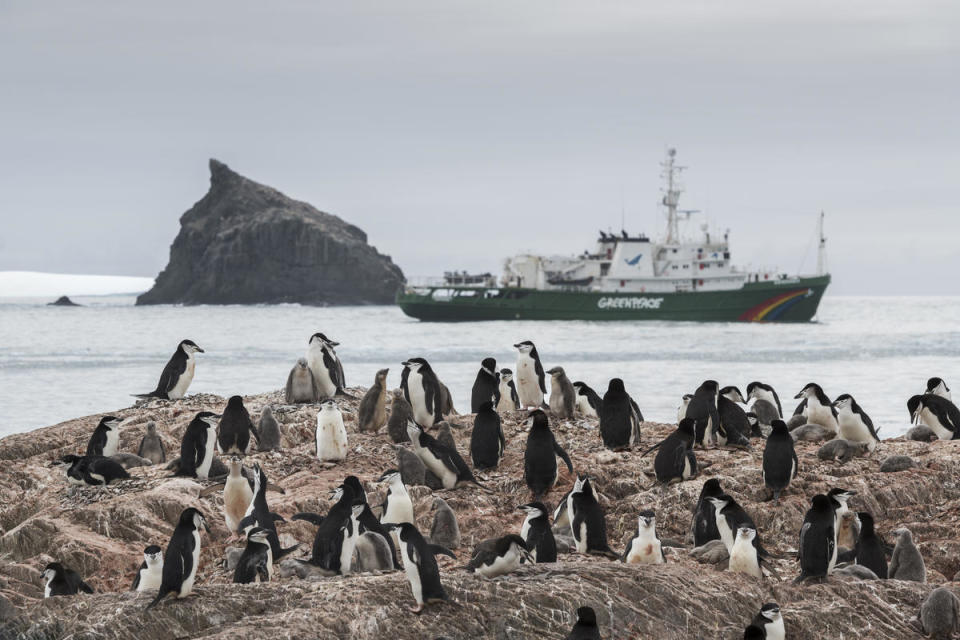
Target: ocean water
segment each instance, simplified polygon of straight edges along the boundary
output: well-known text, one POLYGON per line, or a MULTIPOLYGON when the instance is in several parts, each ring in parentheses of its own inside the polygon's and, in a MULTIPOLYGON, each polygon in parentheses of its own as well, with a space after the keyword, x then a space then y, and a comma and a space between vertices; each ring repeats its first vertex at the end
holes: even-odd
POLYGON ((379 368, 390 367, 389 386, 397 387, 403 359, 424 356, 451 390, 458 410, 468 411, 472 383, 483 357, 496 357, 499 366, 515 367, 514 342, 534 340, 546 368, 561 364, 572 380, 584 380, 602 395, 610 378, 621 377, 648 420, 674 422, 680 397, 708 378, 743 389, 754 379, 774 385, 788 413, 797 404, 792 398, 809 380, 819 382, 830 397, 850 392, 880 428, 881 438, 899 435, 910 426, 905 400, 924 389, 926 379, 936 375, 960 386, 960 297, 827 297, 822 301, 818 322, 802 325, 713 324, 650 322, 544 322, 424 323, 405 317, 397 307, 209 306, 134 306, 132 296, 77 297, 83 308, 47 307, 47 298, 0 298, 0 436, 53 424, 67 419, 131 406, 133 393, 152 391, 165 363, 181 339, 191 338, 207 351, 200 355, 190 393, 249 394, 282 388, 292 364, 304 354, 309 336, 319 330, 338 342, 348 384, 368 386, 379 368))

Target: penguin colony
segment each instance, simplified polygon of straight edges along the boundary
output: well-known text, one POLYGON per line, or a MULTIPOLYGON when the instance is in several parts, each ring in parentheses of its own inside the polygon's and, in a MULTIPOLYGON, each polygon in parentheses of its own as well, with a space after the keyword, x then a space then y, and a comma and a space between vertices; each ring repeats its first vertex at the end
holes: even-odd
MULTIPOLYGON (((658 537, 656 513, 648 508, 637 512, 637 528, 621 550, 610 547, 605 511, 586 468, 577 468, 550 426, 577 416, 594 422, 605 448, 643 456, 657 450, 652 466, 657 486, 698 479, 697 448, 763 448, 762 481, 774 502, 804 470, 793 445, 798 439, 831 438, 830 459, 873 453, 880 445, 879 430, 853 396, 844 393, 831 401, 821 386, 811 381, 794 396, 800 403, 787 421, 777 392, 768 383, 750 382, 745 397, 738 388, 707 380, 682 397, 676 432, 640 453, 642 413, 620 379, 611 379, 602 398, 583 381, 571 383, 563 367, 544 369, 533 341, 517 342, 516 370, 498 369, 494 358, 483 359, 472 392, 473 431, 469 449, 472 466, 479 472, 496 470, 507 446, 500 415, 520 413, 528 433, 524 448, 524 477, 532 501, 516 508, 525 514, 517 531, 477 543, 464 570, 488 580, 508 575, 522 565, 557 562, 557 533, 570 539, 574 552, 631 565, 663 565, 677 551, 658 537), (573 485, 565 496, 556 495, 561 468, 559 457, 573 485), (553 493, 554 510, 544 501, 553 493)), ((408 454, 396 456, 402 469, 390 469, 366 482, 383 486, 386 498, 373 510, 361 479, 348 474, 331 496, 333 505, 326 514, 300 512, 289 517, 317 525, 312 550, 294 561, 333 575, 349 576, 353 570, 405 571, 415 614, 435 604, 456 604, 444 587, 438 557, 454 555, 462 539, 454 510, 439 495, 434 498, 434 526, 426 538, 418 529, 405 478, 416 461, 445 490, 490 491, 460 455, 444 418, 454 412, 449 391, 423 357, 403 361, 400 388, 392 397, 388 435, 395 441, 409 440, 408 454), (405 425, 392 425, 397 410, 405 425)), ((255 425, 240 396, 231 397, 220 414, 202 410, 194 416, 183 435, 179 457, 168 466, 176 476, 224 480, 201 491, 203 497, 222 490, 224 522, 234 538, 245 542, 234 569, 234 582, 242 584, 274 580, 278 560, 301 549, 299 544, 282 548, 276 526, 286 518, 269 510, 266 492, 284 490, 270 483, 260 465, 244 466, 244 456, 255 451, 282 450, 282 429, 268 406, 255 425), (227 459, 229 468, 215 458, 217 453, 227 459)), ((869 511, 852 511, 848 504, 856 493, 838 487, 811 497, 797 540, 797 583, 828 580, 833 573, 925 582, 924 560, 907 528, 894 529, 895 547, 883 540, 869 511)), ((761 579, 781 579, 770 567, 760 532, 746 509, 713 478, 703 482, 690 525, 694 557, 724 556, 728 570, 761 579)), ((316 456, 320 463, 349 465, 350 451, 338 397, 347 396, 343 365, 333 348, 340 344, 316 332, 287 379, 285 401, 317 405, 316 456)), ((210 533, 206 515, 192 506, 181 513, 166 547, 147 545, 130 589, 153 596, 146 609, 192 594, 200 564, 203 532, 210 533)), ((165 464, 167 457, 155 423, 150 422, 136 455, 117 452, 123 420, 106 415, 92 432, 84 454, 61 457, 70 484, 100 486, 127 480, 131 457, 148 464, 165 464)), ((960 415, 944 379, 931 377, 924 392, 910 398, 906 405, 915 430, 925 428, 941 439, 960 439, 960 415)), ((195 374, 195 354, 205 352, 191 340, 182 340, 163 371, 155 391, 137 397, 174 402, 184 397, 195 374)), ((938 589, 925 601, 917 620, 935 634, 960 628, 960 601, 948 591, 938 589)), ((360 430, 377 431, 389 424, 386 408, 388 370, 383 369, 360 404, 360 430)), ((81 575, 55 561, 43 570, 44 597, 94 592, 81 575)), ((784 618, 777 603, 765 603, 744 629, 744 638, 786 638, 784 618)), ((603 638, 594 609, 585 605, 570 614, 570 638, 603 638)))

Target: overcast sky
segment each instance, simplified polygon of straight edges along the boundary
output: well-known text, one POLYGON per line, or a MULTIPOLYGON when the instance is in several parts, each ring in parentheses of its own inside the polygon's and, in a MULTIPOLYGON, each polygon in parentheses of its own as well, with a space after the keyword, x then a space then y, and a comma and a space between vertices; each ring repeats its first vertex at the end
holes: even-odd
POLYGON ((217 157, 239 172, 358 225, 411 276, 439 274, 445 269, 499 270, 502 258, 520 250, 554 253, 578 252, 591 245, 599 228, 621 228, 661 235, 658 164, 667 146, 676 146, 688 186, 680 206, 700 209, 713 228, 730 228, 734 262, 791 271, 815 269, 815 217, 825 209, 834 293, 960 294, 960 5, 956 2, 801 1, 543 2, 191 2, 187 3, 13 2, 0 3, 0 269, 153 276, 165 266, 180 215, 207 192, 207 158, 217 157))

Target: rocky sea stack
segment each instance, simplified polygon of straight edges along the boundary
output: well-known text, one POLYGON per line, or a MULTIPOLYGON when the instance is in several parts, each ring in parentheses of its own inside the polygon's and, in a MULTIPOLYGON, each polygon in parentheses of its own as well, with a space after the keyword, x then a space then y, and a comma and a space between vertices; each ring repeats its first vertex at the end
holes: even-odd
POLYGON ((211 185, 207 194, 181 217, 181 229, 171 247, 169 264, 158 276, 152 289, 138 297, 137 304, 225 304, 298 303, 315 305, 390 304, 404 279, 400 269, 368 243, 365 232, 334 215, 323 212, 304 202, 294 200, 274 189, 241 176, 219 161, 210 159, 211 185))

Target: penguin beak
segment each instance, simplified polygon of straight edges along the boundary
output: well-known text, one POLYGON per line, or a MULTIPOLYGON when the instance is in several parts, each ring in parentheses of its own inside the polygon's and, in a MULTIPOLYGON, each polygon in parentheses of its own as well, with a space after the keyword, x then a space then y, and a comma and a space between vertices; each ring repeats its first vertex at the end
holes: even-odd
POLYGON ((801 392, 800 392, 794 396, 794 399, 799 399, 803 398, 804 394, 802 390, 801 392))
POLYGON ((405 367, 411 366, 410 365, 409 361, 404 361, 400 364, 405 367))
POLYGON ((195 348, 197 352, 201 353, 205 353, 205 350, 203 349, 198 346, 195 347, 195 348))
POLYGON ((210 528, 206 520, 204 519, 203 518, 202 523, 203 527, 207 534, 210 534, 211 532, 210 528))

